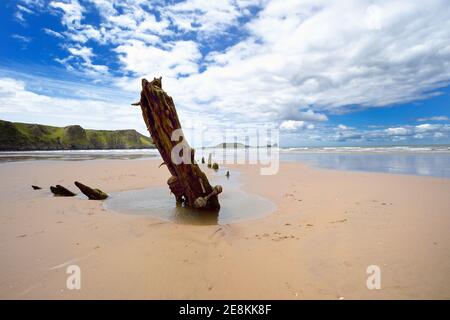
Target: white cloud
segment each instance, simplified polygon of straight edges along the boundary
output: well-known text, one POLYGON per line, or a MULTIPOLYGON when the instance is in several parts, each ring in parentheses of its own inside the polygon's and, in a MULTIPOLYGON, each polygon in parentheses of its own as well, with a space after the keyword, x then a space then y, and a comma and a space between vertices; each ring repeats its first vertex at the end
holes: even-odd
POLYGON ((81 21, 83 17, 84 8, 80 4, 77 0, 70 0, 66 2, 58 1, 51 1, 49 4, 50 7, 62 11, 62 24, 69 28, 79 27, 81 25, 81 21))
POLYGON ((45 28, 41 29, 47 34, 56 38, 62 39, 65 37, 62 34, 51 29, 47 28, 45 28))
POLYGON ((280 126, 280 129, 285 130, 296 130, 305 126, 305 122, 304 121, 286 120, 288 121, 283 121, 280 126))
MULTIPOLYGON (((237 119, 257 119, 269 121, 298 120, 326 120, 324 113, 344 112, 355 108, 379 107, 429 97, 431 91, 444 85, 450 78, 450 49, 448 40, 450 36, 450 18, 444 1, 432 1, 424 14, 421 2, 377 2, 378 28, 368 28, 366 24, 368 8, 374 1, 341 1, 337 2, 321 1, 271 1, 258 15, 246 25, 250 37, 221 52, 215 52, 208 55, 206 69, 200 73, 193 72, 188 78, 176 79, 173 70, 160 67, 148 62, 148 51, 159 53, 161 49, 150 46, 149 51, 142 44, 139 51, 127 44, 123 46, 134 51, 129 60, 121 56, 124 68, 139 75, 162 76, 166 79, 166 88, 182 106, 194 110, 202 109, 201 101, 207 103, 219 112, 238 115, 237 119), (428 37, 423 33, 426 28, 435 37, 428 37)), ((132 90, 136 82, 131 81, 127 87, 132 90)), ((172 60, 172 53, 166 52, 171 58, 163 58, 172 60)))
MULTIPOLYGON (((104 20, 98 27, 81 24, 83 9, 76 0, 66 3, 52 2, 53 6, 64 11, 63 24, 77 28, 77 33, 71 35, 73 40, 84 42, 88 39, 116 44, 116 49, 125 71, 131 71, 139 76, 147 74, 175 78, 177 72, 166 64, 186 66, 186 75, 193 75, 192 82, 205 84, 193 91, 205 101, 214 101, 220 106, 232 108, 245 89, 247 97, 245 102, 249 110, 280 119, 303 120, 301 116, 289 118, 285 113, 294 113, 304 109, 314 112, 344 112, 348 106, 377 107, 429 97, 431 91, 444 85, 450 78, 449 57, 450 18, 445 1, 432 0, 424 11, 422 2, 402 1, 295 1, 211 1, 197 0, 148 6, 163 14, 159 20, 139 1, 129 1, 125 4, 115 1, 90 0, 95 4, 104 20), (224 51, 210 53, 206 58, 206 70, 197 75, 198 59, 196 49, 203 40, 201 33, 206 30, 211 33, 224 31, 231 26, 241 26, 250 35, 224 51), (161 34, 174 35, 173 26, 179 27, 179 32, 198 32, 198 40, 187 49, 196 57, 192 60, 170 48, 164 48, 167 42, 160 39, 161 34), (245 25, 237 19, 248 14, 247 8, 262 3, 262 11, 245 25), (148 56, 163 57, 164 62, 148 62, 148 56), (225 90, 220 90, 225 84, 230 84, 225 90)), ((181 80, 176 85, 192 92, 191 87, 181 80)))
POLYGON ((119 58, 126 70, 131 71, 138 75, 144 75, 148 74, 150 70, 155 76, 159 74, 168 77, 175 78, 179 75, 190 75, 198 72, 198 66, 197 61, 202 57, 196 43, 192 41, 178 41, 171 43, 167 43, 164 48, 159 48, 154 46, 148 45, 141 41, 135 40, 131 40, 124 44, 119 46, 114 50, 119 53, 119 58))
POLYGON ((450 120, 449 117, 445 116, 433 116, 431 117, 427 117, 419 118, 416 120, 420 122, 431 121, 448 121, 450 120))
POLYGON ((397 127, 393 128, 388 128, 384 131, 390 136, 397 136, 408 135, 410 132, 411 131, 406 128, 402 127, 397 127))
POLYGON ((32 10, 25 6, 20 4, 17 4, 16 8, 15 17, 19 22, 24 23, 25 23, 26 20, 25 17, 26 14, 34 14, 34 12, 32 10))
POLYGON ((11 37, 20 41, 24 43, 28 43, 32 40, 31 37, 24 36, 22 35, 15 34, 11 35, 11 37))
POLYGON ((243 1, 221 0, 209 1, 211 0, 191 0, 174 4, 169 6, 163 11, 163 15, 167 17, 179 28, 184 31, 199 31, 204 36, 216 36, 224 31, 229 27, 237 24, 237 19, 250 14, 246 9, 250 6, 258 4, 260 1, 243 1))
MULTIPOLYGON (((12 78, 4 77, 0 77, 0 112, 2 119, 15 120, 35 123, 38 122, 53 125, 63 126, 74 124, 80 124, 86 128, 107 129, 119 129, 137 128, 142 133, 146 133, 145 127, 140 119, 140 110, 131 107, 128 101, 121 101, 117 99, 117 95, 113 92, 106 93, 100 91, 98 97, 92 98, 88 96, 82 98, 82 93, 78 92, 78 98, 58 97, 36 93, 28 89, 25 82, 12 78)), ((59 85, 76 88, 74 83, 60 84, 59 85)), ((40 81, 46 81, 41 78, 40 81)))
POLYGON ((92 60, 95 56, 91 48, 78 45, 74 47, 68 47, 67 49, 70 54, 71 55, 64 59, 56 59, 56 61, 60 63, 70 70, 80 69, 82 68, 84 74, 89 76, 96 77, 100 77, 108 74, 108 67, 104 65, 94 64, 92 60))
MULTIPOLYGON (((57 59, 70 70, 82 71, 94 77, 101 77, 124 91, 136 93, 140 90, 140 77, 162 76, 165 90, 173 97, 182 115, 196 115, 219 126, 225 123, 242 124, 271 122, 287 131, 305 126, 305 122, 309 122, 310 131, 321 132, 330 114, 348 112, 361 108, 382 107, 430 97, 450 82, 450 13, 446 0, 417 1, 349 0, 336 1, 326 0, 257 1, 203 0, 173 2, 169 1, 115 0, 51 1, 49 7, 60 16, 68 56, 57 59), (120 63, 121 69, 110 75, 106 66, 99 64, 92 42, 109 49, 108 60, 120 63), (84 15, 93 7, 97 11, 101 22, 96 25, 85 22, 84 15), (249 9, 253 6, 259 6, 259 12, 252 15, 249 9), (230 27, 241 30, 238 34, 229 32, 230 27), (213 52, 208 52, 207 48, 218 48, 213 52)), ((443 127, 424 132, 424 128, 402 126, 366 131, 359 131, 342 126, 328 128, 331 139, 396 139, 414 135, 426 137, 429 133, 447 129, 443 127)), ((443 118, 433 117, 417 121, 447 121, 443 118)), ((30 8, 29 0, 21 1, 30 8)))
POLYGON ((432 131, 437 131, 435 130, 441 127, 440 125, 425 124, 421 124, 423 125, 418 125, 415 127, 415 131, 419 133, 429 132, 432 131))
MULTIPOLYGON (((334 136, 334 140, 339 141, 346 141, 358 139, 362 141, 385 143, 390 141, 394 142, 410 140, 411 141, 416 140, 429 139, 429 141, 433 141, 445 138, 449 139, 450 133, 450 125, 436 124, 421 124, 423 125, 414 126, 408 125, 381 129, 362 130, 350 129, 338 132, 338 134, 334 136)), ((327 132, 323 132, 322 139, 330 139, 327 132)))
POLYGON ((281 123, 279 128, 284 131, 295 131, 301 129, 305 129, 312 130, 316 127, 315 126, 314 124, 309 124, 304 121, 292 120, 286 120, 281 123))

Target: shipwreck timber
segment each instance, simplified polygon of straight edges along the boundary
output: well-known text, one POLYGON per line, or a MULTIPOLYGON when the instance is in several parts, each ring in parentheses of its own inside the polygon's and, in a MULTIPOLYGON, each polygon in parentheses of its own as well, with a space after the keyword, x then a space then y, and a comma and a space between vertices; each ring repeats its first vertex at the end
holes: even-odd
POLYGON ((189 207, 211 210, 218 210, 220 206, 218 199, 218 195, 222 190, 221 186, 212 187, 209 182, 206 176, 195 161, 194 156, 194 149, 191 148, 184 137, 175 106, 173 100, 162 88, 162 83, 161 78, 155 78, 150 82, 142 78, 142 88, 140 101, 132 105, 141 106, 143 118, 155 145, 159 151, 171 175, 167 182, 171 191, 174 195, 177 202, 189 207))

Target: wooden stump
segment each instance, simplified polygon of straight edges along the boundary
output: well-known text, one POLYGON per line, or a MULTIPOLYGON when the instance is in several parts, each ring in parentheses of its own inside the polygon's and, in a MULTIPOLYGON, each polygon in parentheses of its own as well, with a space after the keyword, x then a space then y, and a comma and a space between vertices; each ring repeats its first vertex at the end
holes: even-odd
POLYGON ((167 182, 171 191, 175 196, 177 202, 182 203, 186 206, 211 210, 218 210, 220 206, 217 195, 221 192, 222 188, 220 186, 212 187, 209 182, 206 176, 195 162, 194 157, 194 150, 189 145, 182 134, 173 141, 172 135, 176 129, 175 134, 182 132, 176 109, 173 100, 162 88, 161 78, 155 78, 150 82, 142 78, 142 88, 140 101, 133 104, 141 107, 143 118, 152 138, 164 161, 171 175, 167 182), (184 160, 181 164, 172 159, 173 150, 181 149, 181 145, 183 150, 178 153, 184 160), (188 155, 183 153, 188 151, 188 155))
POLYGON ((50 189, 52 193, 56 196, 71 197, 76 196, 76 194, 64 187, 60 185, 55 185, 57 186, 50 186, 50 189))
POLYGON ((74 184, 79 188, 81 192, 85 195, 91 200, 103 200, 109 197, 108 196, 105 192, 104 192, 99 189, 95 189, 81 183, 77 181, 75 181, 74 184))

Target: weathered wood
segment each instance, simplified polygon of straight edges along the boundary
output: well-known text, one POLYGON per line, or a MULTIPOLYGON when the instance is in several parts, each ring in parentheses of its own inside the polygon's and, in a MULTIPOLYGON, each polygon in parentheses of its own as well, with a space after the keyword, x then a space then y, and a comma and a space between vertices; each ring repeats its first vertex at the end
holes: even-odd
POLYGON ((77 181, 75 181, 74 184, 79 188, 81 192, 85 195, 91 200, 103 200, 109 197, 108 196, 105 192, 104 192, 99 189, 94 189, 77 181))
POLYGON ((208 157, 208 161, 207 165, 209 169, 210 168, 212 167, 212 155, 213 154, 209 153, 208 157))
POLYGON ((55 185, 57 186, 50 186, 50 189, 52 193, 56 196, 71 197, 75 196, 76 194, 64 187, 60 185, 55 185))
POLYGON ((141 107, 143 118, 152 138, 164 161, 171 175, 167 182, 171 191, 175 196, 177 202, 182 203, 186 206, 212 210, 218 210, 220 206, 217 196, 222 189, 219 185, 217 188, 213 189, 206 176, 195 162, 194 157, 194 149, 191 149, 183 134, 179 140, 173 141, 172 136, 173 132, 178 129, 181 130, 181 126, 173 100, 162 88, 161 78, 155 78, 150 82, 142 78, 142 88, 140 101, 132 104, 141 107), (183 156, 183 152, 189 151, 191 155, 184 155, 184 159, 190 159, 189 163, 183 162, 179 164, 175 164, 171 156, 173 148, 181 143, 183 148, 179 156, 183 156))

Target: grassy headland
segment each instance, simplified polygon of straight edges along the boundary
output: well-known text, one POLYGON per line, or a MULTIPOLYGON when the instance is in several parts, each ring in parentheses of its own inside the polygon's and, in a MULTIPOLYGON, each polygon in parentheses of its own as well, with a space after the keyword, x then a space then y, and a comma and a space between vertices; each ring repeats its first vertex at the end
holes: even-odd
POLYGON ((36 124, 18 123, 0 120, 0 151, 50 150, 72 150, 95 149, 143 149, 154 148, 151 138, 145 136, 139 133, 135 130, 95 130, 85 129, 78 125, 74 125, 63 127, 58 127, 36 124))

